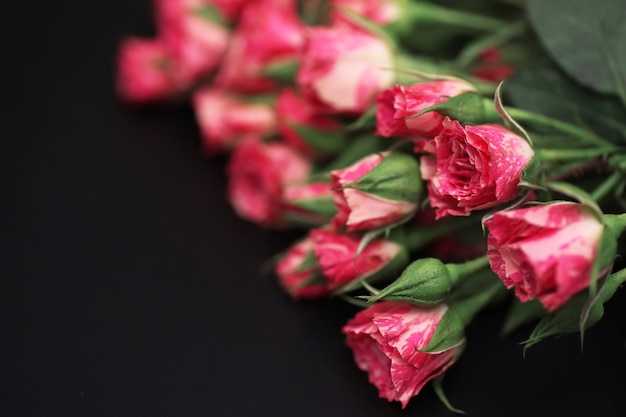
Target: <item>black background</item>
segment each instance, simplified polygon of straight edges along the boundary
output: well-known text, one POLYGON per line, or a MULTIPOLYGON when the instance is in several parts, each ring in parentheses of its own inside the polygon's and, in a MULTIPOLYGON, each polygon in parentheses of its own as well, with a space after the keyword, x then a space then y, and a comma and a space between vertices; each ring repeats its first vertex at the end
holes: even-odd
MULTIPOLYGON (((0 12, 0 29, 2 33, 0 99, 2 243, 0 303, 0 416, 429 416, 453 416, 437 399, 429 386, 404 409, 379 397, 364 373, 356 368, 339 329, 357 310, 340 301, 292 302, 277 287, 272 276, 259 273, 263 264, 295 238, 293 234, 265 231, 236 217, 225 198, 224 158, 207 159, 200 153, 197 129, 190 108, 160 108, 138 111, 116 102, 113 89, 115 47, 123 35, 153 35, 150 1, 117 0, 96 1, 62 0, 33 2, 6 2, 0 12)), ((503 341, 496 338, 504 309, 494 309, 481 314, 468 331, 468 349, 443 382, 451 402, 472 416, 626 416, 625 297, 623 290, 607 304, 605 318, 588 333, 582 355, 577 335, 542 343, 523 357, 519 344, 532 330, 526 327, 503 341)))

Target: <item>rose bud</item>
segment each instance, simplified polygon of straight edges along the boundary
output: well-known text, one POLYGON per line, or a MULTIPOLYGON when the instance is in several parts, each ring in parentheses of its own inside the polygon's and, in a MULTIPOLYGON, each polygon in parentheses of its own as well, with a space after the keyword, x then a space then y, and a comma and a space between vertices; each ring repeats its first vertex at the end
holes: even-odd
POLYGON ((283 255, 277 263, 275 269, 280 284, 291 297, 295 299, 308 298, 315 298, 328 295, 327 281, 323 276, 314 256, 313 249, 313 242, 311 238, 307 237, 294 245, 283 255))
POLYGON ((418 207, 419 200, 422 190, 422 183, 419 172, 419 165, 414 156, 396 152, 388 152, 380 154, 373 154, 358 161, 349 167, 331 172, 332 183, 338 214, 333 220, 333 225, 338 229, 344 226, 348 232, 370 229, 375 229, 394 225, 413 216, 418 207))
POLYGON ((341 124, 335 119, 319 113, 317 108, 291 89, 284 89, 278 96, 276 104, 276 110, 278 121, 278 129, 283 140, 305 154, 313 157, 336 153, 345 147, 345 139, 341 124))
POLYGON ((408 257, 406 250, 400 245, 389 240, 381 239, 375 239, 370 242, 360 251, 361 238, 353 235, 340 234, 327 229, 314 229, 309 233, 314 243, 314 253, 325 277, 329 281, 328 286, 330 290, 348 291, 357 285, 359 280, 366 279, 370 282, 390 276, 406 265, 408 257))
POLYGON ((329 223, 332 217, 336 214, 336 210, 333 199, 333 194, 330 187, 330 183, 326 182, 312 182, 310 183, 290 185, 285 188, 282 197, 283 204, 282 209, 283 215, 290 223, 311 226, 320 226, 329 223))
POLYGON ((157 39, 143 39, 128 37, 120 45, 117 60, 117 70, 116 87, 119 97, 126 102, 137 104, 142 104, 164 100, 172 98, 180 91, 180 86, 176 79, 174 62, 171 55, 163 42, 157 39))
POLYGON ((431 307, 419 307, 408 303, 385 301, 376 304, 358 313, 341 329, 346 336, 346 343, 352 349, 357 366, 368 373, 369 381, 378 388, 380 397, 392 401, 399 401, 404 409, 412 397, 416 396, 427 383, 442 374, 453 365, 462 352, 464 346, 463 325, 452 311, 444 304, 431 307))
POLYGON ((347 9, 348 11, 373 22, 378 25, 383 26, 394 21, 399 18, 403 10, 401 6, 397 0, 330 0, 332 6, 331 15, 331 21, 335 23, 345 23, 352 24, 355 22, 349 17, 342 11, 347 9))
POLYGON ((167 45, 178 65, 179 77, 194 82, 215 68, 226 50, 228 45, 230 34, 225 21, 220 15, 221 11, 218 4, 213 4, 206 0, 157 0, 156 5, 157 24, 160 35, 167 45))
POLYGON ((364 297, 369 304, 380 300, 393 301, 404 301, 423 306, 434 305, 445 302, 452 289, 460 280, 472 275, 489 265, 487 256, 483 256, 470 261, 456 264, 452 263, 445 264, 437 258, 424 258, 414 261, 403 270, 400 276, 387 286, 372 296, 364 297))
POLYGON ((445 117, 441 133, 431 140, 416 140, 416 151, 424 153, 420 163, 422 177, 427 183, 430 203, 436 210, 437 219, 448 215, 466 216, 474 211, 490 208, 512 200, 521 195, 518 188, 525 170, 533 158, 534 152, 525 139, 502 126, 493 124, 464 127, 458 122, 445 117))
MULTIPOLYGON (((516 296, 523 302, 537 298, 547 310, 554 311, 567 302, 572 296, 590 285, 592 273, 604 227, 592 210, 585 205, 568 202, 550 204, 499 212, 483 223, 489 232, 488 237, 488 254, 492 270, 500 277, 507 288, 514 288, 516 296)), ((607 257, 606 263, 613 263, 614 252, 607 257)), ((601 264, 600 269, 609 266, 601 264)))
POLYGON ((264 143, 253 139, 249 139, 242 142, 233 152, 227 170, 229 178, 228 189, 228 196, 236 212, 243 218, 267 227, 283 227, 288 224, 282 215, 282 200, 285 187, 304 182, 311 170, 311 164, 307 159, 287 145, 278 142, 264 143))
POLYGON ((201 130, 204 149, 211 154, 223 151, 230 151, 246 136, 264 137, 274 133, 276 125, 276 115, 270 103, 252 102, 247 101, 245 97, 217 88, 208 87, 196 91, 193 96, 192 102, 197 122, 201 130))
POLYGON ((378 93, 392 84, 395 75, 389 69, 393 67, 393 57, 391 47, 385 40, 358 28, 346 25, 338 25, 331 27, 312 27, 307 33, 301 65, 297 74, 297 83, 306 97, 312 102, 316 103, 326 111, 334 113, 361 114, 373 104, 378 93))
POLYGON ((240 19, 234 33, 229 47, 215 82, 220 86, 245 92, 266 92, 276 88, 276 83, 264 74, 266 69, 286 61, 290 62, 299 59, 304 41, 304 27, 298 16, 294 0, 257 0, 247 2, 242 9, 240 19))
POLYGON ((512 75, 515 71, 515 67, 507 62, 501 50, 493 47, 487 49, 481 53, 477 64, 472 67, 470 71, 472 75, 478 78, 489 81, 498 82, 512 75))
POLYGON ((416 116, 427 108, 446 101, 450 98, 469 92, 476 91, 475 87, 465 81, 459 80, 442 80, 418 83, 406 86, 402 85, 396 85, 392 88, 386 89, 377 96, 376 125, 376 134, 385 137, 392 137, 414 138, 422 136, 433 137, 441 131, 444 117, 435 111, 429 112, 416 116))

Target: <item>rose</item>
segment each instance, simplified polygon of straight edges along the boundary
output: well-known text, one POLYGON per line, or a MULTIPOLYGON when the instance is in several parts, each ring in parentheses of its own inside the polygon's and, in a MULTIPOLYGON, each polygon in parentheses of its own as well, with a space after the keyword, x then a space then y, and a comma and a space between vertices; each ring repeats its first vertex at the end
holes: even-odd
POLYGON ((433 137, 440 132, 444 117, 435 111, 428 112, 416 117, 420 112, 429 107, 446 101, 450 98, 464 93, 477 91, 472 85, 465 81, 460 80, 443 80, 418 83, 407 86, 397 85, 380 93, 377 98, 376 123, 376 134, 385 137, 396 137, 413 138, 421 136, 433 137))
POLYGON ((264 75, 265 70, 284 61, 292 61, 300 57, 304 40, 304 27, 297 14, 294 0, 256 0, 245 3, 237 26, 217 77, 215 83, 220 86, 245 92, 260 92, 272 90, 275 86, 274 82, 264 75))
POLYGON ((177 63, 179 76, 190 81, 194 81, 216 67, 227 48, 230 35, 225 23, 220 16, 221 10, 219 5, 206 0, 157 0, 156 5, 157 23, 159 35, 167 45, 177 63))
POLYGON ((603 225, 597 219, 591 209, 581 204, 566 202, 551 204, 498 212, 484 223, 489 232, 488 239, 488 255, 492 269, 500 278, 507 288, 514 288, 516 295, 522 302, 537 298, 550 311, 554 311, 564 304, 576 293, 589 286, 597 250, 603 230, 603 225))
POLYGON ((476 210, 486 209, 514 199, 519 195, 518 187, 523 173, 533 157, 534 153, 531 147, 523 138, 502 126, 493 124, 474 126, 464 126, 446 116, 442 124, 443 128, 440 134, 431 140, 416 140, 416 151, 425 153, 421 159, 421 171, 423 179, 428 181, 428 189, 431 205, 436 208, 436 219, 449 215, 465 216, 476 210))
POLYGON ((180 89, 174 70, 174 62, 165 45, 161 40, 144 39, 129 37, 120 44, 117 61, 116 89, 119 96, 124 101, 137 104, 146 103, 172 98, 180 89))
POLYGON ((331 27, 313 27, 308 31, 301 63, 296 80, 304 95, 312 102, 318 103, 325 111, 338 113, 359 114, 364 111, 374 102, 376 94, 391 85, 395 75, 388 69, 393 67, 393 58, 390 46, 381 38, 352 26, 346 25, 336 25, 331 27))
POLYGON ((314 243, 313 249, 318 263, 323 272, 324 277, 328 280, 328 287, 330 291, 352 284, 361 279, 369 278, 376 274, 381 275, 392 274, 400 267, 404 266, 407 261, 407 255, 405 249, 397 243, 383 239, 375 239, 370 242, 359 252, 361 237, 337 233, 327 229, 321 228, 311 230, 309 234, 314 243))
POLYGON ((204 148, 210 153, 232 150, 244 137, 254 136, 260 138, 273 133, 276 126, 276 114, 269 104, 246 102, 242 96, 217 88, 207 87, 196 91, 192 98, 192 102, 197 122, 201 131, 204 148))
POLYGON ((346 336, 347 345, 352 349, 357 366, 369 374, 369 381, 378 388, 380 397, 385 398, 390 401, 401 401, 403 409, 412 397, 418 394, 425 384, 443 373, 454 363, 462 351, 463 341, 445 349, 431 352, 427 348, 434 338, 435 332, 448 310, 446 305, 439 305, 432 307, 419 307, 407 303, 383 301, 361 311, 341 329, 346 336))
POLYGON ((333 226, 338 229, 344 226, 350 232, 361 230, 381 228, 406 220, 413 216, 418 207, 418 201, 422 188, 422 183, 419 177, 419 167, 417 161, 413 156, 392 152, 369 155, 346 168, 332 171, 331 176, 335 204, 339 212, 333 219, 333 226))
POLYGON ((257 140, 251 139, 242 142, 234 151, 229 162, 227 170, 229 175, 228 192, 229 198, 236 212, 242 217, 268 227, 278 227, 285 226, 286 221, 282 216, 282 196, 285 187, 304 182, 311 170, 311 164, 306 158, 287 145, 278 142, 262 143, 257 140))
POLYGON ((313 253, 313 241, 309 236, 292 246, 279 260, 276 265, 275 270, 277 276, 280 284, 294 299, 307 298, 314 298, 324 296, 328 294, 327 280, 322 275, 313 253))

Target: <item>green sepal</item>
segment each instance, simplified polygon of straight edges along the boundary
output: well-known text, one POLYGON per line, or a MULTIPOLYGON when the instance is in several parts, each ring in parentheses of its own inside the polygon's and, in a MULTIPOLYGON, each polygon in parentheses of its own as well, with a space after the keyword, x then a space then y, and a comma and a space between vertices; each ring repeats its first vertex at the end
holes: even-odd
POLYGON ((311 276, 306 279, 299 282, 294 287, 299 289, 314 285, 321 284, 327 284, 328 282, 327 278, 323 275, 321 271, 315 271, 311 276))
POLYGON ((398 152, 389 152, 377 166, 358 180, 346 185, 345 188, 354 188, 383 199, 394 201, 418 202, 423 190, 423 182, 421 178, 419 164, 417 160, 414 156, 398 152))
MULTIPOLYGON (((532 332, 528 339, 523 342, 524 348, 524 354, 532 346, 549 337, 560 336, 580 331, 580 318, 584 308, 589 302, 589 294, 585 291, 577 294, 573 297, 564 305, 557 310, 545 316, 537 325, 532 332)), ((590 304, 588 317, 584 324, 584 328, 587 329, 591 327, 601 319, 604 313, 604 308, 603 304, 611 298, 617 289, 626 279, 626 268, 618 272, 609 275, 604 281, 602 286, 597 295, 590 304)))
POLYGON ((604 228, 595 255, 595 260, 592 266, 591 273, 591 281, 589 287, 589 294, 587 300, 582 309, 579 321, 579 328, 582 346, 587 322, 594 306, 598 302, 597 292, 598 294, 597 284, 598 280, 609 274, 613 266, 617 252, 617 242, 624 226, 619 224, 620 216, 605 215, 603 218, 604 222, 604 228))
POLYGON ((465 342, 465 325, 463 321, 454 309, 449 308, 438 324, 428 345, 420 351, 430 353, 439 353, 461 345, 465 342))
POLYGON ((346 135, 340 130, 323 130, 299 124, 292 123, 288 126, 295 131, 311 148, 323 154, 335 154, 344 149, 346 142, 346 135))
POLYGON ((324 217, 329 218, 333 217, 337 212, 336 206, 331 195, 326 195, 328 196, 324 196, 299 200, 295 201, 290 201, 289 204, 295 207, 303 209, 307 212, 317 214, 324 217))
MULTIPOLYGON (((520 134, 524 137, 531 147, 533 147, 533 142, 530 136, 524 128, 515 120, 513 118, 505 108, 502 101, 502 87, 504 82, 502 81, 497 86, 494 94, 493 107, 495 110, 501 117, 507 127, 516 129, 520 134)), ((490 113, 487 109, 485 113, 490 113)))
POLYGON ((372 303, 380 300, 389 300, 409 302, 413 304, 425 306, 441 304, 446 300, 453 284, 446 266, 439 260, 435 258, 423 258, 415 261, 408 265, 397 279, 374 295, 367 298, 368 303, 372 303))
POLYGON ((403 269, 404 269, 409 262, 409 256, 408 252, 404 246, 400 245, 401 249, 397 255, 386 264, 377 270, 374 271, 369 274, 364 276, 337 289, 333 293, 334 296, 353 291, 362 287, 364 281, 370 284, 381 281, 391 279, 389 278, 394 277, 403 269))
POLYGON ((412 250, 407 245, 406 233, 404 228, 398 228, 412 218, 414 214, 414 212, 395 222, 376 229, 371 229, 364 234, 361 239, 357 250, 357 254, 360 254, 367 246, 371 241, 380 236, 384 236, 385 239, 390 240, 407 248, 407 250, 412 250))
POLYGON ((196 8, 193 10, 193 14, 208 22, 212 23, 216 23, 223 26, 227 25, 226 20, 220 11, 214 6, 207 4, 196 8))
POLYGON ((541 173, 541 162, 539 157, 535 153, 522 172, 520 179, 520 186, 526 189, 535 184, 540 177, 541 173))
POLYGON ((541 303, 536 299, 525 302, 520 302, 518 298, 513 298, 500 331, 500 337, 505 337, 511 334, 515 331, 524 326, 537 321, 548 313, 541 303))
POLYGON ((293 85, 295 80, 296 75, 300 65, 299 61, 295 59, 284 59, 280 60, 277 60, 263 67, 263 75, 282 85, 293 85))
MULTIPOLYGON (((596 281, 604 275, 608 274, 614 262, 617 251, 617 241, 619 237, 619 233, 611 223, 605 223, 604 229, 600 238, 600 241, 596 249, 595 260, 592 267, 590 288, 592 295, 595 294, 595 287, 596 281)), ((607 217, 605 217, 605 222, 607 221, 607 217)))
POLYGON ((318 266, 317 258, 316 258, 314 253, 311 249, 307 254, 303 261, 300 264, 295 270, 294 272, 299 273, 305 272, 314 268, 318 266))
POLYGON ((473 125, 484 123, 486 119, 486 114, 483 102, 484 100, 481 94, 476 92, 470 92, 451 97, 445 101, 428 107, 413 117, 416 117, 426 113, 434 111, 444 116, 448 116, 464 125, 468 124, 473 125))
POLYGON ((442 383, 445 375, 445 372, 433 380, 433 388, 439 400, 445 405, 448 410, 452 412, 461 414, 465 414, 465 411, 454 407, 450 402, 444 392, 442 383))

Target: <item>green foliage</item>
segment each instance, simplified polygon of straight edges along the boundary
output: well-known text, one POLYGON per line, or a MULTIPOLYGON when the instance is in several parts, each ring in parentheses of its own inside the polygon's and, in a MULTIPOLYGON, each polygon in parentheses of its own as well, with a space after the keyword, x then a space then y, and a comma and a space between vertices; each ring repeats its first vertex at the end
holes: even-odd
POLYGON ((617 95, 626 107, 626 55, 625 51, 626 39, 626 8, 623 0, 603 0, 599 2, 592 0, 527 0, 527 10, 530 21, 547 51, 561 68, 580 83, 598 92, 617 95))
POLYGON ((518 69, 512 77, 507 80, 505 93, 506 97, 516 107, 532 110, 537 113, 585 128, 592 129, 611 141, 626 143, 626 122, 623 109, 618 100, 612 97, 598 94, 588 90, 576 83, 552 63, 546 60, 518 69))

